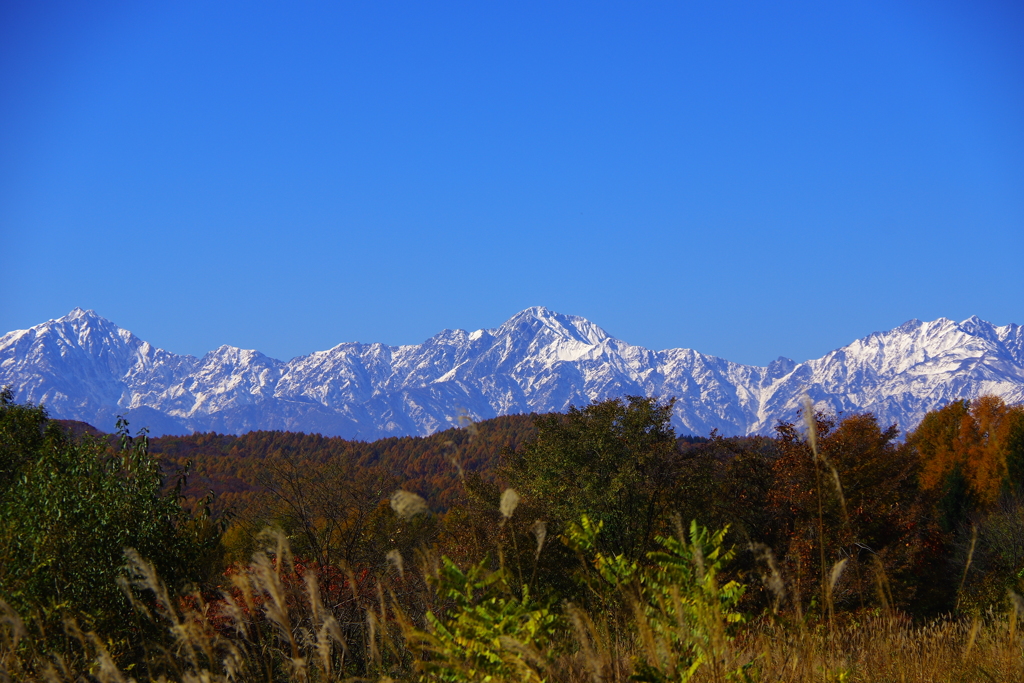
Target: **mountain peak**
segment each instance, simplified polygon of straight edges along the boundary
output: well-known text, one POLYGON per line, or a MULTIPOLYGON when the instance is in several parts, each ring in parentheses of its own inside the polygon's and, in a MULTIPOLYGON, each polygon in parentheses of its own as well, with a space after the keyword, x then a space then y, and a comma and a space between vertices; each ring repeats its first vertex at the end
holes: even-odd
POLYGON ((547 332, 561 338, 569 339, 586 344, 595 345, 612 337, 600 327, 583 317, 558 313, 543 306, 535 306, 523 310, 512 317, 498 328, 499 332, 510 333, 515 330, 520 330, 524 327, 533 328, 535 333, 547 332))
POLYGON ((908 321, 907 321, 895 329, 897 331, 906 333, 913 332, 917 330, 923 325, 922 321, 916 318, 914 318, 908 321))
POLYGON ((958 327, 963 331, 971 335, 994 341, 999 337, 993 324, 974 315, 959 323, 958 327))
POLYGON ((523 319, 535 319, 543 321, 547 321, 561 317, 558 313, 544 306, 533 306, 527 308, 512 316, 508 321, 523 319))
POLYGON ((76 335, 100 334, 106 336, 119 336, 127 339, 135 336, 129 331, 121 328, 111 321, 101 316, 91 309, 83 309, 77 306, 67 314, 61 317, 36 326, 36 329, 56 331, 61 329, 65 329, 64 335, 73 330, 76 335))
POLYGON ((101 317, 92 309, 83 309, 80 307, 76 307, 67 314, 55 320, 54 322, 69 322, 81 320, 101 320, 106 321, 106 319, 101 317))
POLYGON ((83 308, 80 306, 75 306, 67 315, 60 317, 61 321, 75 321, 82 317, 96 317, 102 319, 106 319, 90 308, 83 308))

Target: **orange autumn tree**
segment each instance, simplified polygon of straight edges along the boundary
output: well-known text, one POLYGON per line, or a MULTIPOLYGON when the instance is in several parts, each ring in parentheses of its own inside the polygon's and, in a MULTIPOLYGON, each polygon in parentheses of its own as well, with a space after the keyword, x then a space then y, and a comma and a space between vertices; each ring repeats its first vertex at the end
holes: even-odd
POLYGON ((982 396, 972 401, 962 400, 951 403, 941 409, 928 413, 917 428, 908 438, 908 443, 916 449, 921 461, 920 486, 926 490, 941 490, 953 485, 954 480, 962 477, 974 501, 983 506, 992 505, 1004 490, 1018 487, 1024 482, 1012 481, 1018 476, 1014 462, 1021 455, 1016 453, 1017 434, 1024 428, 1024 405, 1007 405, 1001 398, 994 396, 982 396))

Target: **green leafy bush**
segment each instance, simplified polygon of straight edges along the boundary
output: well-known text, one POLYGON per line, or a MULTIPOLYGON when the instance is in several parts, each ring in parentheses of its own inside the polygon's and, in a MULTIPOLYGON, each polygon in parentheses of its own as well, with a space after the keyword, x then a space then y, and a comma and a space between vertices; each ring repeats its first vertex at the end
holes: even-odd
POLYGON ((120 448, 115 450, 104 441, 89 437, 72 438, 57 424, 49 421, 42 407, 15 405, 9 390, 0 394, 0 440, 6 486, 0 489, 0 597, 23 615, 33 615, 51 626, 47 631, 61 633, 63 619, 72 618, 84 629, 101 631, 119 650, 127 647, 137 628, 129 603, 116 581, 125 566, 125 548, 133 548, 152 561, 174 589, 205 578, 215 558, 220 537, 207 518, 182 509, 176 489, 167 490, 157 462, 148 453, 146 435, 131 439, 123 422, 120 427, 120 448))
POLYGON ((565 542, 587 558, 594 572, 583 577, 605 605, 617 595, 629 605, 633 619, 631 624, 637 642, 633 680, 660 683, 664 681, 690 681, 700 669, 709 669, 713 679, 730 678, 743 680, 747 667, 731 664, 733 627, 745 621, 737 607, 746 587, 735 581, 719 582, 724 565, 734 557, 734 551, 722 548, 728 528, 713 532, 692 521, 687 535, 679 524, 677 536, 658 536, 656 540, 661 549, 647 553, 648 562, 641 564, 622 555, 611 556, 597 549, 597 540, 603 525, 583 516, 579 524, 570 525, 565 542))

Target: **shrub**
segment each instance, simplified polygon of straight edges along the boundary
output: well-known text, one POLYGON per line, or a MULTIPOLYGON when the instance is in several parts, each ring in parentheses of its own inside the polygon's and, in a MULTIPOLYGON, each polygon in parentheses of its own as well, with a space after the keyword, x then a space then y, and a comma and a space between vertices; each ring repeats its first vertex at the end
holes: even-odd
MULTIPOLYGON (((43 620, 51 633, 60 632, 63 619, 74 619, 83 629, 103 631, 118 652, 130 648, 139 631, 128 601, 115 580, 125 567, 124 548, 133 547, 151 560, 174 589, 206 579, 216 561, 218 533, 202 510, 194 515, 182 508, 176 488, 167 489, 157 462, 148 454, 146 435, 130 439, 123 421, 119 428, 120 448, 116 450, 94 437, 73 438, 48 419, 42 407, 14 405, 9 391, 0 395, 0 436, 9 483, 0 499, 0 597, 22 614, 43 620)), ((58 647, 61 638, 50 643, 58 647)))

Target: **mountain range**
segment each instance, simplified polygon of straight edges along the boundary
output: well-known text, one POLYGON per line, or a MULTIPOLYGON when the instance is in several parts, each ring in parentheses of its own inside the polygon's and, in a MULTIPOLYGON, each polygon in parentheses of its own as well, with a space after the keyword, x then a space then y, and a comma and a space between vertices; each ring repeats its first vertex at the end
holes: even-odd
POLYGON ((958 323, 944 318, 929 322, 913 320, 891 330, 872 334, 814 360, 799 363, 783 357, 763 367, 740 364, 687 349, 651 350, 618 340, 584 318, 535 307, 520 312, 496 329, 445 330, 418 345, 390 346, 379 343, 346 343, 284 362, 254 351, 224 345, 200 358, 159 349, 90 310, 74 309, 67 316, 0 336, 0 386, 11 386, 16 401, 44 404, 53 418, 80 420, 110 431, 119 415, 125 416, 133 429, 147 426, 153 435, 214 431, 231 434, 260 430, 304 431, 367 440, 389 436, 425 435, 457 425, 462 415, 478 421, 504 414, 561 411, 607 398, 631 395, 675 397, 674 422, 679 433, 705 435, 716 429, 723 435, 768 434, 779 420, 796 421, 803 396, 809 395, 819 407, 838 413, 874 412, 882 423, 912 429, 927 412, 954 400, 993 393, 1012 403, 1024 402, 1024 327, 1013 324, 997 326, 975 317, 958 323))

